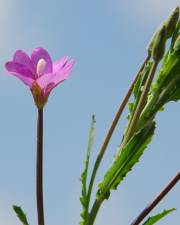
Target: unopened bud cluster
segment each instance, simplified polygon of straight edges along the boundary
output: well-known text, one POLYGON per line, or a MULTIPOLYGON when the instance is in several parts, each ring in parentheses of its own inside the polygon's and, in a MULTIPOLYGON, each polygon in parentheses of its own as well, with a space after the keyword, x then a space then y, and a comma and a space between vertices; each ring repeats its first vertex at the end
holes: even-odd
POLYGON ((148 53, 156 62, 159 62, 162 58, 164 54, 165 50, 166 40, 172 36, 177 24, 179 20, 179 7, 176 7, 172 12, 168 18, 154 34, 152 38, 147 47, 148 53))

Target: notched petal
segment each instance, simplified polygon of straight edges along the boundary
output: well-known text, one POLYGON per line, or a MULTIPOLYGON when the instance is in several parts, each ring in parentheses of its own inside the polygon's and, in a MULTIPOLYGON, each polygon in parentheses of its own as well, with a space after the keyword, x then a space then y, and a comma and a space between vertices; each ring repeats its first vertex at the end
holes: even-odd
POLYGON ((53 64, 53 72, 55 73, 60 70, 65 66, 68 61, 69 56, 68 58, 68 56, 65 56, 59 59, 59 60, 54 63, 53 64))

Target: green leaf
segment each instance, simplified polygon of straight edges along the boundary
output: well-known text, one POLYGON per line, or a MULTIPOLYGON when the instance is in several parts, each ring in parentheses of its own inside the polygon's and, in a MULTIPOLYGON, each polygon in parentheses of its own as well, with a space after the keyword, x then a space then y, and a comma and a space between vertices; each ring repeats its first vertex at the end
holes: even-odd
POLYGON ((80 224, 84 224, 88 211, 87 206, 88 205, 87 198, 87 179, 89 163, 91 150, 93 145, 94 139, 94 131, 95 121, 95 117, 96 116, 92 115, 91 125, 89 133, 89 137, 87 149, 85 162, 84 164, 84 168, 81 177, 82 187, 82 191, 80 199, 82 206, 82 210, 81 214, 82 222, 81 220, 80 224))
POLYGON ((130 140, 117 156, 113 164, 107 172, 104 177, 104 180, 99 184, 99 188, 98 192, 97 197, 103 198, 107 198, 109 197, 109 193, 111 189, 116 189, 123 179, 127 174, 139 160, 144 151, 150 142, 154 133, 155 127, 155 122, 151 121, 151 122, 133 136, 130 140))
POLYGON ((23 211, 20 206, 18 206, 14 205, 13 208, 16 213, 16 214, 22 223, 24 225, 29 225, 28 221, 27 220, 26 215, 23 211))
POLYGON ((173 51, 175 43, 180 33, 180 19, 177 23, 176 28, 173 34, 170 48, 170 51, 173 51))
POLYGON ((157 222, 170 213, 175 210, 177 209, 173 208, 172 209, 166 210, 163 211, 163 212, 156 215, 148 218, 148 220, 144 223, 142 224, 145 225, 152 225, 156 223, 157 222))

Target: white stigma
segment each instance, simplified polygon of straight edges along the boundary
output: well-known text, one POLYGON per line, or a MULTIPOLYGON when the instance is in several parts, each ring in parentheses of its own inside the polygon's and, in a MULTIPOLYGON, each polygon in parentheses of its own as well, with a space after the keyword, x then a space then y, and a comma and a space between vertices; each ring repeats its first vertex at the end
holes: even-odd
POLYGON ((36 72, 38 76, 41 76, 44 72, 45 67, 47 63, 44 59, 41 58, 38 62, 37 65, 36 72))

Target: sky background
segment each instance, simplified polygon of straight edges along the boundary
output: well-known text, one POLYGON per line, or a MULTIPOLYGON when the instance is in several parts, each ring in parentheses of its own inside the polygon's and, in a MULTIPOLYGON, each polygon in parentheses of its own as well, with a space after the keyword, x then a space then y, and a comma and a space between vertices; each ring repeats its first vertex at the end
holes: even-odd
MULTIPOLYGON (((14 77, 8 76, 4 68, 4 62, 10 60, 16 49, 23 49, 29 53, 36 47, 42 46, 47 49, 54 61, 64 55, 68 55, 76 60, 71 78, 58 87, 52 92, 44 111, 44 196, 46 225, 74 225, 79 223, 81 206, 79 200, 81 189, 79 178, 82 170, 90 123, 91 114, 95 112, 96 118, 95 142, 92 154, 91 165, 92 165, 111 121, 134 75, 146 55, 145 48, 154 31, 174 7, 180 2, 175 0, 90 0, 59 0, 46 1, 0 0, 1 5, 0 10, 0 98, 1 105, 0 116, 0 212, 0 225, 17 225, 21 224, 10 207, 14 204, 21 205, 26 213, 31 225, 37 224, 36 219, 35 188, 35 150, 37 110, 34 105, 31 94, 27 87, 14 77)), ((180 160, 180 103, 169 103, 164 112, 157 115, 157 124, 156 135, 140 161, 129 174, 117 191, 113 191, 109 201, 105 201, 98 215, 95 225, 128 225, 148 203, 179 170, 180 160)), ((152 214, 160 212, 165 208, 175 207, 179 209, 157 224, 162 225, 180 225, 180 184, 178 184, 164 200, 153 210, 152 214)), ((110 166, 120 140, 126 121, 126 113, 124 113, 106 153, 98 174, 95 188, 102 179, 106 169, 110 166)))

